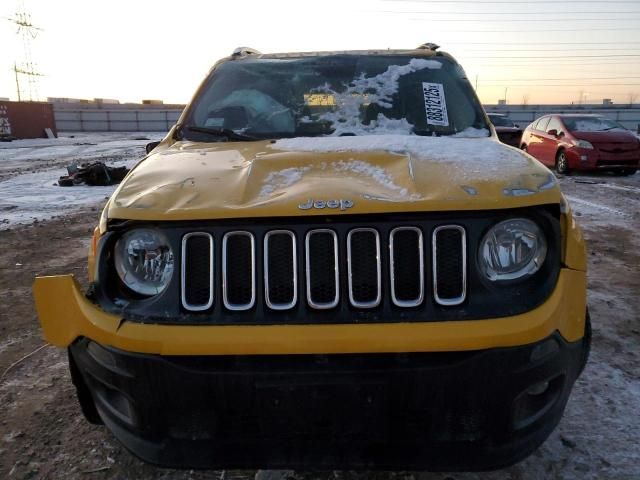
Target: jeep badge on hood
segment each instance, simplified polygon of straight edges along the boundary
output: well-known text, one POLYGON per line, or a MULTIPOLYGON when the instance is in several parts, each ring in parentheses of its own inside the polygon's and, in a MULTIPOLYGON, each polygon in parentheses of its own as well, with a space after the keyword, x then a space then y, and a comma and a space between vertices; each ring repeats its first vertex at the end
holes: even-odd
POLYGON ((348 199, 333 199, 325 201, 326 200, 315 200, 311 198, 305 203, 298 204, 298 208, 302 210, 308 210, 312 208, 318 209, 322 209, 327 208, 334 209, 338 208, 343 211, 350 208, 354 205, 353 201, 348 199))

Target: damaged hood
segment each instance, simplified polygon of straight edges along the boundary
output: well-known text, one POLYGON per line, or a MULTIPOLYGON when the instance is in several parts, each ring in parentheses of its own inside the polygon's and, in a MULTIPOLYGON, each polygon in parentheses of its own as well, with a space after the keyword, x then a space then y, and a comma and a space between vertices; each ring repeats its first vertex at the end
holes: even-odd
POLYGON ((484 138, 423 137, 403 135, 376 135, 378 136, 297 138, 274 141, 205 143, 181 142, 157 150, 138 164, 120 185, 107 205, 107 218, 142 220, 175 220, 308 215, 326 215, 330 212, 355 214, 374 213, 512 208, 560 202, 560 193, 554 175, 531 157, 490 137, 484 138))

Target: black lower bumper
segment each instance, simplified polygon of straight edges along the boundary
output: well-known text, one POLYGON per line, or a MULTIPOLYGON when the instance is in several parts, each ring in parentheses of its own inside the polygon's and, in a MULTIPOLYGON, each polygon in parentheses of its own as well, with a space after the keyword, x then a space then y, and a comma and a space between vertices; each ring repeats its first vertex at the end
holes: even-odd
POLYGON ((191 468, 244 468, 462 470, 486 470, 512 464, 527 456, 543 442, 559 422, 572 387, 588 356, 589 335, 579 342, 567 343, 557 334, 541 342, 520 347, 467 352, 394 354, 174 357, 135 354, 103 347, 87 339, 78 340, 69 350, 75 381, 86 412, 94 406, 86 406, 87 398, 93 398, 97 411, 106 425, 125 446, 143 460, 165 466, 191 468))

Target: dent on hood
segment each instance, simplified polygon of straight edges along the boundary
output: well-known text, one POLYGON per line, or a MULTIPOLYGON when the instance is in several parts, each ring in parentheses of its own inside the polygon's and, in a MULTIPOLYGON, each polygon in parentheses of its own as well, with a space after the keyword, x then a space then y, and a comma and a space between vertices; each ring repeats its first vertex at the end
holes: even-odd
MULTIPOLYGON (((209 218, 254 215, 299 215, 302 211, 296 207, 312 198, 319 200, 342 199, 357 200, 350 213, 370 213, 405 209, 415 211, 469 208, 495 208, 500 197, 522 197, 550 191, 557 187, 555 177, 536 161, 491 139, 397 136, 296 138, 278 141, 272 144, 265 142, 204 144, 180 143, 145 159, 120 186, 109 203, 109 218, 209 218), (375 207, 383 202, 394 207, 375 207)), ((545 201, 555 201, 556 193, 551 193, 545 201)), ((513 204, 524 205, 532 202, 518 200, 513 204)))

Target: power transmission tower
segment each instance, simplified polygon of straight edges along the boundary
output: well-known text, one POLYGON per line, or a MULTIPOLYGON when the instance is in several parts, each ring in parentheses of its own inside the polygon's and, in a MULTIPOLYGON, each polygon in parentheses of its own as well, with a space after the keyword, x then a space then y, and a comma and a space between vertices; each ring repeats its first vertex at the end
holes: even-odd
POLYGON ((20 0, 18 10, 13 17, 6 19, 17 26, 17 33, 21 38, 23 49, 23 57, 21 62, 15 61, 13 69, 15 76, 18 101, 28 98, 29 101, 37 101, 39 98, 38 89, 39 77, 44 76, 38 72, 32 60, 31 49, 31 41, 36 38, 41 29, 33 25, 30 14, 26 12, 24 1, 20 0))

